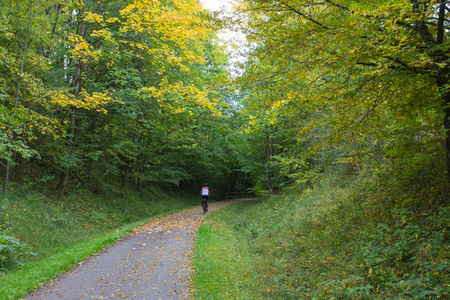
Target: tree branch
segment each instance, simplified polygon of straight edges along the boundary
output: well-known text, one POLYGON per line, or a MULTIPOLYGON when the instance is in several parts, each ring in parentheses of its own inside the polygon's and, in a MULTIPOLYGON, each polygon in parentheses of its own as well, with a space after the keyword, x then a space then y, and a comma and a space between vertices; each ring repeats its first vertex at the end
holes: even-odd
POLYGON ((345 10, 350 11, 350 9, 344 6, 333 2, 329 0, 323 0, 326 2, 332 5, 345 10))
POLYGON ((305 13, 293 7, 282 1, 280 1, 280 4, 295 13, 301 16, 319 26, 325 29, 331 29, 309 16, 305 13))
POLYGON ((357 61, 356 64, 358 65, 369 66, 374 67, 378 67, 379 65, 375 63, 369 63, 361 62, 357 61))
POLYGON ((426 74, 429 73, 424 70, 420 70, 420 69, 409 66, 406 62, 400 60, 393 57, 387 56, 382 57, 393 62, 394 62, 399 65, 405 69, 410 71, 414 73, 415 74, 426 74))

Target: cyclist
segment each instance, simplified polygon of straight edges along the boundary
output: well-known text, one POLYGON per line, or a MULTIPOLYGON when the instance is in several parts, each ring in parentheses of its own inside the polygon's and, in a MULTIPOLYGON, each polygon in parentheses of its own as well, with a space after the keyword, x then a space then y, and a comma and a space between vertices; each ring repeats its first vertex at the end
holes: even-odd
POLYGON ((201 190, 202 204, 203 209, 204 207, 204 212, 207 212, 208 210, 208 203, 209 197, 211 193, 211 192, 206 183, 205 183, 201 190))

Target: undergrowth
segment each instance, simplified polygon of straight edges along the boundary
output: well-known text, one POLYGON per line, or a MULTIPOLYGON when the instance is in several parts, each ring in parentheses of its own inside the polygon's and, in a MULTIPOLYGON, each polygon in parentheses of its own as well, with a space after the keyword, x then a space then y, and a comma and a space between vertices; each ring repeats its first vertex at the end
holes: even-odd
POLYGON ((156 189, 151 193, 145 195, 130 193, 122 196, 112 195, 100 195, 81 190, 63 198, 48 191, 40 192, 19 186, 6 198, 0 199, 0 299, 15 299, 25 294, 36 286, 54 277, 59 273, 69 268, 81 260, 106 246, 139 225, 155 217, 198 205, 198 198, 190 195, 177 193, 169 193, 156 189))
POLYGON ((200 274, 208 274, 208 265, 226 267, 231 262, 218 259, 210 259, 210 252, 219 257, 216 251, 205 251, 204 239, 211 239, 212 232, 227 233, 229 237, 216 238, 212 244, 218 249, 239 249, 233 265, 251 266, 249 270, 240 270, 231 282, 215 283, 229 294, 215 299, 246 299, 243 295, 253 295, 247 299, 447 299, 450 297, 449 238, 450 210, 447 202, 449 191, 444 178, 419 170, 413 170, 406 174, 393 174, 393 168, 387 168, 351 176, 330 173, 314 186, 298 186, 285 191, 282 195, 273 196, 262 201, 238 204, 220 211, 200 228, 196 252, 207 264, 200 268, 196 266, 195 292, 199 299, 205 299, 217 287, 213 284, 204 285, 200 274), (247 291, 236 289, 236 282, 247 282, 252 278, 246 285, 247 291))

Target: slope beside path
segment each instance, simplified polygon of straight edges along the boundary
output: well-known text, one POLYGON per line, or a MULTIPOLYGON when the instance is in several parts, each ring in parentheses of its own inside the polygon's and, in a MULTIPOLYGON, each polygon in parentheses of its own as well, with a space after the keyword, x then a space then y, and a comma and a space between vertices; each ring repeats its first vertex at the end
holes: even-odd
MULTIPOLYGON (((31 293, 26 299, 118 299, 122 298, 131 299, 191 299, 192 256, 196 232, 206 214, 204 215, 200 206, 151 221, 102 251, 92 256, 67 272, 31 293)), ((236 201, 225 201, 210 204, 208 211, 212 212, 236 201)))

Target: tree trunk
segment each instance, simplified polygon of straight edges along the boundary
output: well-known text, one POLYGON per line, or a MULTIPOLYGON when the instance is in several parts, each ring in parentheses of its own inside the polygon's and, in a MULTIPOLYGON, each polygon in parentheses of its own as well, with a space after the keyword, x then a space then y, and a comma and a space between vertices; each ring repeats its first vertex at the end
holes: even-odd
MULTIPOLYGON (((30 14, 28 22, 26 38, 22 45, 22 55, 21 62, 18 79, 16 95, 14 104, 14 108, 12 114, 12 119, 15 119, 16 110, 18 105, 21 89, 22 76, 24 68, 24 64, 26 57, 26 53, 28 48, 31 23, 31 7, 30 10, 30 14)), ((5 178, 3 187, 3 191, 6 196, 8 190, 10 171, 11 162, 9 158, 6 162, 5 178)), ((14 141, 14 131, 12 131, 10 138, 10 142, 13 143, 14 141)), ((8 150, 9 156, 10 158, 12 155, 12 146, 10 146, 8 150)))
POLYGON ((121 181, 120 189, 123 189, 125 187, 128 177, 129 171, 129 167, 127 164, 126 171, 124 172, 122 172, 122 183, 121 181))
MULTIPOLYGON (((69 153, 69 160, 71 160, 73 156, 75 149, 77 141, 76 124, 76 108, 72 106, 70 114, 70 121, 69 138, 68 138, 70 146, 71 147, 69 153)), ((66 170, 61 172, 60 176, 60 180, 58 184, 57 188, 62 196, 66 191, 68 181, 69 177, 70 168, 69 166, 66 170)))
POLYGON ((271 156, 272 158, 271 147, 270 138, 268 132, 265 133, 264 144, 266 160, 266 177, 268 189, 271 195, 272 193, 273 195, 273 184, 271 168, 271 156))
MULTIPOLYGON (((71 160, 75 150, 77 140, 76 123, 76 107, 72 107, 70 113, 69 146, 70 144, 69 160, 71 160)), ((72 83, 74 97, 77 97, 81 91, 82 88, 81 83, 82 68, 82 64, 79 59, 76 64, 75 71, 73 78, 73 85, 72 83)), ((67 184, 69 179, 69 175, 71 168, 69 165, 66 170, 62 171, 60 175, 60 179, 57 188, 62 196, 66 192, 67 184)), ((81 10, 79 33, 80 36, 84 36, 86 31, 84 17, 86 11, 87 5, 87 0, 83 0, 83 6, 81 10)))
MULTIPOLYGON (((8 190, 9 179, 10 173, 10 160, 7 160, 6 163, 5 179, 4 180, 3 191, 5 195, 7 194, 8 190)), ((11 156, 11 149, 9 149, 9 156, 11 156)))
POLYGON ((448 89, 447 85, 449 84, 450 80, 449 75, 450 77, 450 68, 446 68, 441 70, 440 70, 436 81, 439 91, 441 91, 441 97, 444 114, 443 124, 445 132, 445 139, 444 146, 446 155, 446 159, 447 179, 450 184, 450 92, 446 89, 448 89))
MULTIPOLYGON (((446 136, 444 144, 446 156, 446 161, 447 177, 450 184, 450 109, 449 104, 447 99, 446 103, 447 101, 446 107, 444 107, 444 114, 445 112, 444 120, 444 124, 445 134, 446 136)), ((449 96, 446 97, 449 98, 449 96)))

